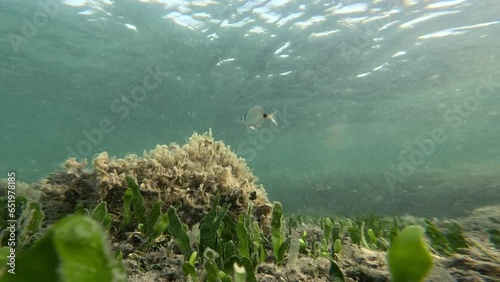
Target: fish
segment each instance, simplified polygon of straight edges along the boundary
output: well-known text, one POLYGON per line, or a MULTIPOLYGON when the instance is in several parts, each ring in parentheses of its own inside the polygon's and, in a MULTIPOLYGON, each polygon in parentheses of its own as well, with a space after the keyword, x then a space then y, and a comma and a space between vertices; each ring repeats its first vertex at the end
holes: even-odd
POLYGON ((261 106, 255 105, 250 109, 241 117, 241 121, 247 126, 253 130, 256 130, 256 127, 263 123, 265 119, 269 119, 277 128, 278 125, 275 118, 276 114, 276 112, 270 113, 272 114, 267 114, 263 108, 261 106))

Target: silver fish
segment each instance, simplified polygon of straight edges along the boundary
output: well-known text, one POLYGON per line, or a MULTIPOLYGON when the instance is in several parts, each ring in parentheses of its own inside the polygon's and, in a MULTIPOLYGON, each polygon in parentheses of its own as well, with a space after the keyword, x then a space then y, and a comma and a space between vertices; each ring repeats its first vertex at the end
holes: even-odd
POLYGON ((266 119, 268 119, 272 121, 275 126, 279 126, 278 125, 275 119, 276 112, 275 112, 271 114, 267 114, 261 106, 256 105, 250 109, 245 113, 241 119, 245 125, 254 130, 266 119))

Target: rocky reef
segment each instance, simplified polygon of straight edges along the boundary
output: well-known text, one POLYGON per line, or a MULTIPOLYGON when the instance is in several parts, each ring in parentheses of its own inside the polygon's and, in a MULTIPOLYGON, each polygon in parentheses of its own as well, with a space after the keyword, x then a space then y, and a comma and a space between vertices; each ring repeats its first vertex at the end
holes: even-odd
POLYGON ((36 186, 44 195, 40 198, 47 222, 52 222, 72 212, 79 207, 93 207, 101 200, 107 202, 109 212, 114 216, 113 220, 120 220, 123 205, 122 200, 124 192, 127 188, 126 177, 132 177, 139 186, 147 209, 151 208, 156 201, 162 201, 164 210, 170 206, 179 206, 178 212, 183 222, 190 226, 196 224, 207 213, 216 194, 221 194, 221 204, 230 204, 229 214, 236 218, 238 214, 245 213, 249 204, 253 204, 253 211, 263 230, 268 227, 272 206, 262 185, 256 184, 257 179, 247 165, 244 159, 240 158, 227 146, 221 141, 214 141, 211 131, 202 135, 194 133, 183 147, 176 144, 160 145, 141 156, 131 154, 122 158, 110 157, 105 151, 92 160, 92 169, 86 169, 87 161, 79 162, 73 158, 67 160, 64 164, 65 171, 53 174, 36 186))

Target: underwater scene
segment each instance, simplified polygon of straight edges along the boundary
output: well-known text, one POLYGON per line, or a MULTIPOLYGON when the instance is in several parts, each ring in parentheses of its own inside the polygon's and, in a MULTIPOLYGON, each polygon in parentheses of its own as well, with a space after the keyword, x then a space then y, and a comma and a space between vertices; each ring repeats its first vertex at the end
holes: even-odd
POLYGON ((397 282, 500 281, 500 1, 494 0, 123 0, 1 0, 0 5, 0 281, 93 281, 393 281, 397 282))

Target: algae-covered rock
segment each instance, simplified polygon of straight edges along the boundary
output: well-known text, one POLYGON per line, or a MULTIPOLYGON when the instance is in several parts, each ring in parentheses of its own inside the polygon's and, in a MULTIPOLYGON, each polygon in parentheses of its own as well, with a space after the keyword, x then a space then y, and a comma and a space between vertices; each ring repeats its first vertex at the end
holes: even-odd
POLYGON ((210 204, 217 194, 221 194, 221 204, 227 203, 231 204, 229 214, 235 216, 246 211, 248 205, 252 202, 254 214, 258 219, 262 227, 267 228, 272 207, 262 186, 255 183, 257 179, 248 167, 244 159, 240 158, 221 141, 214 141, 211 131, 202 135, 195 133, 190 137, 187 144, 180 146, 176 144, 160 145, 141 156, 130 154, 123 158, 111 157, 105 152, 98 155, 92 162, 92 169, 85 172, 85 163, 78 163, 74 158, 65 162, 66 172, 53 174, 38 186, 45 194, 42 198, 48 221, 53 221, 70 212, 78 205, 85 207, 94 205, 101 200, 107 201, 109 212, 120 219, 122 212, 122 199, 127 186, 126 177, 130 176, 138 183, 147 208, 151 208, 154 202, 159 200, 163 202, 163 211, 172 205, 180 205, 178 210, 183 222, 190 225, 197 223, 210 210, 210 204))

